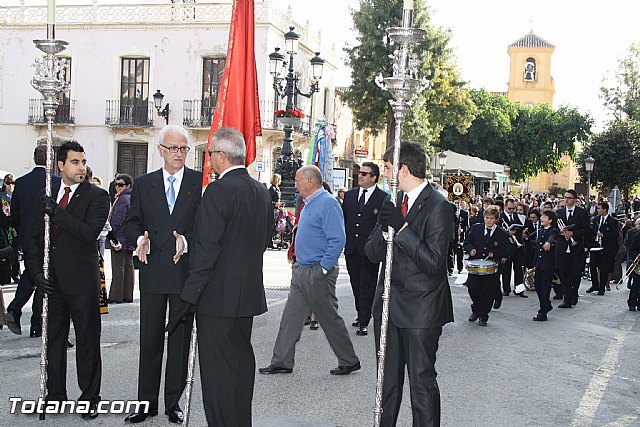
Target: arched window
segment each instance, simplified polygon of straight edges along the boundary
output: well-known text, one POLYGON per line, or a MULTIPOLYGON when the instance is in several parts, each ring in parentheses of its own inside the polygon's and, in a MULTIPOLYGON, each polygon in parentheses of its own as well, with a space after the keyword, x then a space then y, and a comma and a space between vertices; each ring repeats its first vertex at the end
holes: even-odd
POLYGON ((524 69, 524 81, 535 81, 537 76, 536 75, 537 70, 536 69, 536 62, 534 58, 530 57, 526 59, 524 69))

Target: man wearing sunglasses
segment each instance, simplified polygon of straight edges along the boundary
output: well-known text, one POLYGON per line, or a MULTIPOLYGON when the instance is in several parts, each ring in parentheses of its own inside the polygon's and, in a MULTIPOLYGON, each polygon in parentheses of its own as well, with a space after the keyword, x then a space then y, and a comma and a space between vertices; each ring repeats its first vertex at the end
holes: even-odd
MULTIPOLYGON (((137 178, 134 182, 125 230, 128 241, 135 247, 134 262, 139 268, 140 298, 140 347, 138 389, 138 399, 151 402, 147 412, 133 413, 126 417, 125 422, 138 423, 158 414, 158 401, 165 336, 165 320, 168 302, 170 322, 177 316, 181 301, 180 296, 187 276, 195 216, 201 201, 202 174, 186 167, 185 163, 190 147, 188 133, 182 126, 169 125, 160 130, 158 151, 163 160, 163 168, 137 178)), ((180 322, 175 331, 168 337, 164 397, 165 413, 173 424, 182 422, 183 414, 178 404, 186 382, 189 341, 193 318, 191 314, 185 322, 180 322)))
POLYGON ((355 302, 357 317, 352 326, 358 326, 356 334, 363 337, 368 334, 368 327, 371 317, 371 308, 375 291, 379 267, 379 263, 372 263, 366 256, 364 249, 365 244, 378 219, 378 214, 387 194, 376 185, 380 174, 379 166, 371 162, 364 162, 358 174, 358 187, 348 191, 345 195, 342 207, 344 217, 346 237, 345 258, 355 302))

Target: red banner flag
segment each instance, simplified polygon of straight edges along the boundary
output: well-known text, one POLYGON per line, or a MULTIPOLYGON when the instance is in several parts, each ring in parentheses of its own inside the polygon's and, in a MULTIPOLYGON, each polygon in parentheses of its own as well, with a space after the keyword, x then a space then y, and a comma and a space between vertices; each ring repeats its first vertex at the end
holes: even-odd
POLYGON ((233 127, 243 134, 246 145, 246 166, 252 163, 256 156, 256 148, 255 137, 262 135, 258 96, 258 85, 255 58, 254 26, 254 0, 234 0, 225 67, 220 86, 205 155, 203 187, 209 183, 212 168, 209 164, 209 150, 214 132, 221 127, 233 127))

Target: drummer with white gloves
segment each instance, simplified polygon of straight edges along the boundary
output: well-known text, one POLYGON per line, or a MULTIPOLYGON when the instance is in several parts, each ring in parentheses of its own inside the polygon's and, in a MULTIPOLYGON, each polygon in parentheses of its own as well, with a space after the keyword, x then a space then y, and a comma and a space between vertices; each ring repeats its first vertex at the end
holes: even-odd
MULTIPOLYGON (((469 256, 467 267, 469 275, 466 283, 472 302, 471 306, 472 312, 468 320, 472 322, 479 319, 479 326, 486 326, 496 292, 500 293, 500 285, 498 267, 498 261, 503 258, 507 258, 509 249, 508 233, 496 224, 499 218, 500 212, 498 206, 492 205, 484 209, 484 224, 480 223, 474 224, 466 235, 463 246, 465 251, 469 256)), ((499 308, 499 303, 497 302, 495 308, 499 308)))

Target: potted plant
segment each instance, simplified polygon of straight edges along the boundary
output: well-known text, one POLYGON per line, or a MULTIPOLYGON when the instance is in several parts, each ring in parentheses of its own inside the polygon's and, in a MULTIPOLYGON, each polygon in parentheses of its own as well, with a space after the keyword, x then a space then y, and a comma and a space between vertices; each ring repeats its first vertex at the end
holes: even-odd
POLYGON ((278 121, 285 125, 291 126, 296 127, 294 126, 299 126, 301 121, 305 117, 302 111, 295 109, 291 109, 289 110, 276 110, 274 115, 278 121))

